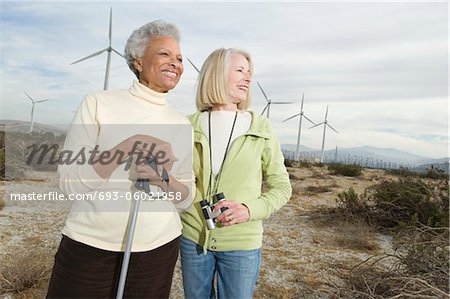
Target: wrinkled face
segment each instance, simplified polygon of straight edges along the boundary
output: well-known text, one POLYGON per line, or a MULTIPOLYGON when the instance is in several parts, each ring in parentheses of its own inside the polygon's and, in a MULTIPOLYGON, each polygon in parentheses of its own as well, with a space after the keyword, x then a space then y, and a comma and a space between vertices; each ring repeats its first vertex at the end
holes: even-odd
POLYGON ((139 72, 139 82, 153 90, 159 92, 167 92, 175 87, 179 81, 184 69, 182 62, 182 57, 178 43, 175 38, 164 36, 158 36, 150 39, 147 47, 142 58, 134 61, 134 66, 139 72))
POLYGON ((230 59, 228 70, 228 90, 230 103, 237 104, 241 102, 246 101, 248 92, 252 78, 250 72, 249 62, 246 57, 241 54, 237 53, 232 53, 230 59))

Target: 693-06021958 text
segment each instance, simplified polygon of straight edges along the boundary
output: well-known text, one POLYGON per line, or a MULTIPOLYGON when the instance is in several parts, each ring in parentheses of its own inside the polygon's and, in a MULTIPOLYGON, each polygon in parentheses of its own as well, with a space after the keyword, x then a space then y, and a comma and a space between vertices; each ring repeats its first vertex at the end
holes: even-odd
POLYGON ((113 191, 109 192, 104 192, 96 191, 94 194, 94 199, 103 200, 117 200, 121 199, 132 200, 170 200, 168 201, 177 200, 181 200, 182 196, 181 192, 175 192, 171 191, 167 192, 152 192, 148 193, 144 192, 131 192, 121 193, 113 191))

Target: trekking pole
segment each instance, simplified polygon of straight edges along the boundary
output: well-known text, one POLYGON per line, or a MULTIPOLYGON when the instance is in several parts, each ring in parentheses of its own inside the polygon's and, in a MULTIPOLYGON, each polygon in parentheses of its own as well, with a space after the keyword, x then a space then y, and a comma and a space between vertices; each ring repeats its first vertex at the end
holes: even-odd
MULTIPOLYGON (((131 253, 132 246, 137 220, 141 198, 141 195, 137 196, 133 196, 133 206, 130 212, 131 216, 130 223, 127 233, 126 246, 122 263, 117 293, 116 294, 116 299, 122 299, 123 297, 128 270, 131 253)), ((157 169, 157 165, 155 161, 154 157, 150 156, 147 160, 150 167, 159 175, 162 180, 166 182, 168 191, 169 177, 168 173, 165 168, 162 169, 162 173, 160 176, 157 169)), ((137 179, 135 185, 138 191, 143 190, 146 194, 151 194, 150 188, 149 179, 137 179)))
MULTIPOLYGON (((137 219, 140 203, 140 196, 137 196, 137 198, 133 198, 133 205, 131 213, 131 217, 130 224, 128 229, 127 236, 126 246, 122 262, 122 264, 116 299, 122 299, 126 282, 126 278, 128 271, 129 262, 131 254, 131 250, 136 226, 137 219)), ((148 185, 148 179, 147 182, 148 185)))

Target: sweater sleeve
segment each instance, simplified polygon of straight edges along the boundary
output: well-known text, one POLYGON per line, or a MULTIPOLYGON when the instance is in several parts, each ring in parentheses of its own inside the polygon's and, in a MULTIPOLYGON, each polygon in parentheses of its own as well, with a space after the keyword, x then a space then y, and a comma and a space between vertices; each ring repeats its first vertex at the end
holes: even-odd
POLYGON ((192 161, 192 153, 191 153, 182 161, 181 161, 180 165, 177 170, 177 174, 175 176, 178 181, 183 184, 188 188, 189 192, 188 197, 184 200, 178 203, 175 200, 175 206, 179 212, 187 210, 191 205, 195 196, 195 176, 193 172, 192 161))
POLYGON ((263 220, 268 218, 275 212, 285 205, 292 195, 292 189, 287 171, 284 165, 284 160, 278 139, 271 130, 271 137, 266 140, 266 145, 262 154, 262 166, 263 174, 268 185, 269 191, 262 193, 260 197, 250 201, 245 202, 245 204, 249 210, 250 214, 250 220, 263 220))
POLYGON ((95 149, 98 133, 100 128, 97 119, 97 103, 94 97, 88 95, 82 102, 77 111, 66 137, 64 145, 63 156, 65 163, 60 163, 58 169, 58 173, 60 177, 60 188, 64 194, 86 193, 94 189, 106 181, 98 175, 89 161, 90 153, 95 149))

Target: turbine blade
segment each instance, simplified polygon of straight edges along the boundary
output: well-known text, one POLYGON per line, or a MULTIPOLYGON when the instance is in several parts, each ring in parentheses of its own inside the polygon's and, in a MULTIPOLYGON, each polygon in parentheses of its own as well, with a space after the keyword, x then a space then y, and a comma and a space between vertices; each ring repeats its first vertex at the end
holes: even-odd
POLYGON ((111 48, 112 36, 112 6, 110 9, 110 15, 109 30, 109 45, 111 48))
POLYGON ((329 129, 331 129, 337 133, 339 134, 339 132, 332 127, 332 126, 327 123, 327 126, 331 128, 329 129))
POLYGON ((44 100, 40 100, 35 102, 36 104, 39 103, 47 101, 51 100, 50 99, 46 99, 44 100))
POLYGON ((291 104, 294 102, 276 102, 272 101, 271 104, 291 104))
POLYGON ((197 72, 200 73, 200 71, 195 65, 189 58, 186 58, 188 61, 197 72))
POLYGON ((261 113, 262 116, 266 110, 269 106, 271 104, 267 104, 261 113))
POLYGON ((315 122, 314 122, 305 115, 303 113, 303 117, 313 124, 315 125, 315 122))
POLYGON ((108 50, 108 48, 106 48, 104 49, 99 51, 85 57, 76 61, 71 63, 71 65, 72 65, 85 60, 93 57, 99 55, 108 50))
POLYGON ((125 59, 126 58, 122 55, 124 54, 122 54, 113 48, 110 49, 120 56, 125 59))
POLYGON ((317 124, 313 126, 309 127, 309 129, 319 126, 325 123, 323 122, 318 124, 317 124))
POLYGON ((327 120, 328 111, 328 107, 330 106, 327 105, 325 117, 325 120, 327 120))
POLYGON ((286 119, 281 122, 285 122, 300 115, 300 114, 301 113, 297 114, 286 119))
POLYGON ((301 108, 300 112, 301 111, 303 111, 304 99, 304 92, 302 95, 301 108))
POLYGON ((24 92, 26 96, 30 99, 33 104, 35 103, 33 99, 30 95, 25 92, 24 92))
POLYGON ((259 83, 258 81, 257 84, 262 92, 265 98, 268 103, 270 102, 265 92, 259 83))

